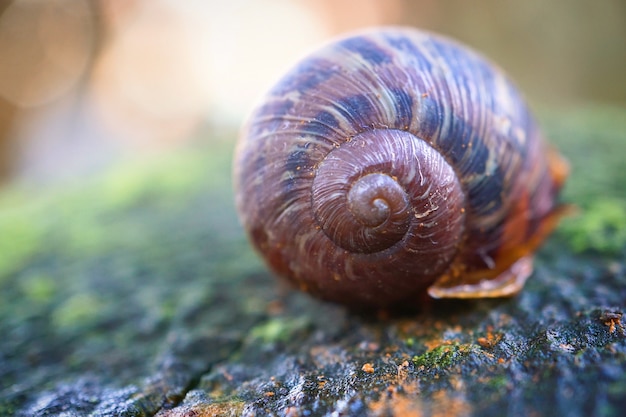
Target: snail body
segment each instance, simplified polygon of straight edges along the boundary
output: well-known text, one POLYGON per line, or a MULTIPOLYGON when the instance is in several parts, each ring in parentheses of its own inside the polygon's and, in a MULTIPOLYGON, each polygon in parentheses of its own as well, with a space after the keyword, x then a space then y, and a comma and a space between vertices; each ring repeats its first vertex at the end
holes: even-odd
POLYGON ((237 207, 244 229, 271 269, 299 288, 324 299, 351 305, 381 307, 417 303, 424 291, 436 298, 451 297, 460 298, 506 296, 518 292, 532 271, 532 254, 555 226, 561 208, 555 200, 567 174, 566 166, 555 151, 550 150, 519 92, 503 72, 476 53, 448 39, 422 31, 400 28, 383 28, 340 39, 311 54, 290 71, 270 90, 246 124, 237 146, 234 175, 237 207))

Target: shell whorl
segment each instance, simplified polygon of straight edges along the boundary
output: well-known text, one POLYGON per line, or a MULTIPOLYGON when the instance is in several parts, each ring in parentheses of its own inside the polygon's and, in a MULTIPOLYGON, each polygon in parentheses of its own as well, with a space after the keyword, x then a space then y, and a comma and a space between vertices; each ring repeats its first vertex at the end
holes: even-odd
POLYGON ((325 298, 350 304, 387 305, 414 299, 440 276, 453 269, 467 271, 492 269, 504 258, 503 268, 515 260, 513 254, 527 243, 555 206, 554 198, 561 185, 551 175, 540 132, 515 87, 501 71, 475 53, 445 38, 414 30, 389 28, 348 37, 330 44, 304 59, 269 92, 251 117, 239 141, 235 161, 235 181, 238 209, 245 228, 271 268, 303 289, 325 298))
POLYGON ((409 264, 417 260, 411 253, 429 254, 434 262, 430 265, 427 259, 419 259, 415 267, 435 271, 437 265, 446 265, 452 258, 462 235, 463 225, 463 192, 452 168, 439 153, 422 140, 407 132, 391 129, 374 129, 360 134, 330 152, 319 165, 312 186, 312 206, 318 224, 331 241, 349 252, 366 254, 387 250, 392 252, 395 245, 402 244, 407 259, 403 261, 409 264))

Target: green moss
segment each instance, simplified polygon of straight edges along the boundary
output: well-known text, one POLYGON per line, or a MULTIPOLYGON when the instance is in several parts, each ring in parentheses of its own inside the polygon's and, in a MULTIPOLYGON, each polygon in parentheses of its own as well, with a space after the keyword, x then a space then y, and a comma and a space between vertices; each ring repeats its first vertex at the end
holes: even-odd
POLYGON ((488 379, 487 384, 490 387, 496 390, 500 390, 506 388, 509 384, 509 380, 507 376, 505 375, 495 375, 488 379))
POLYGON ((182 152, 165 158, 158 158, 153 160, 135 161, 129 162, 118 167, 101 181, 97 186, 100 201, 112 210, 125 210, 147 202, 153 204, 179 204, 184 200, 173 198, 177 195, 181 197, 199 189, 209 181, 212 175, 208 171, 206 162, 207 156, 202 152, 182 152))
POLYGON ((252 328, 250 332, 250 337, 254 340, 259 340, 265 343, 287 342, 296 333, 304 329, 310 325, 309 320, 305 317, 300 317, 292 318, 283 317, 270 319, 252 328))
POLYGON ((45 232, 38 221, 36 214, 27 209, 20 213, 17 209, 3 210, 0 207, 0 229, 2 232, 0 239, 0 283, 11 274, 19 270, 30 260, 35 256, 45 238, 45 232))
POLYGON ((450 345, 441 345, 421 355, 412 357, 413 363, 418 367, 424 367, 430 369, 436 369, 447 368, 461 361, 465 357, 469 355, 472 351, 477 350, 476 346, 471 344, 452 344, 450 345))
POLYGON ((7 416, 11 416, 16 415, 17 409, 14 405, 5 403, 0 403, 0 415, 7 416))
POLYGON ((102 315, 103 311, 103 303, 95 295, 87 293, 83 293, 74 295, 54 310, 52 314, 52 321, 54 325, 61 330, 78 328, 94 324, 102 315))
POLYGON ((103 251, 116 245, 120 242, 130 246, 135 242, 141 242, 142 247, 147 240, 145 220, 137 218, 135 222, 121 221, 116 213, 131 212, 125 220, 131 219, 133 208, 149 206, 155 211, 171 212, 179 210, 189 203, 189 198, 203 188, 208 186, 215 176, 210 173, 206 163, 207 155, 202 152, 183 152, 164 159, 157 159, 134 164, 123 165, 102 179, 93 183, 87 192, 77 193, 66 198, 59 204, 60 216, 66 227, 62 232, 64 236, 63 240, 68 243, 67 249, 85 256, 103 251))
POLYGON ((580 214, 568 219, 564 219, 559 232, 566 240, 571 248, 576 252, 591 250, 607 254, 618 254, 626 248, 626 202, 608 197, 595 201, 584 202, 584 207, 580 207, 580 214))
POLYGON ((569 161, 571 172, 564 189, 563 200, 579 208, 579 215, 563 219, 559 234, 573 251, 578 252, 589 250, 607 254, 618 253, 626 248, 626 171, 624 167, 624 155, 626 155, 626 110, 619 108, 586 106, 586 107, 551 114, 547 114, 543 124, 550 140, 569 161))
POLYGON ((82 259, 120 247, 120 242, 130 250, 146 247, 146 242, 150 241, 150 228, 145 216, 133 216, 134 210, 141 211, 143 207, 149 207, 153 213, 169 213, 180 211, 189 204, 191 198, 211 189, 217 198, 230 199, 230 143, 220 141, 213 144, 218 158, 213 158, 204 150, 188 150, 165 156, 125 162, 120 164, 109 172, 94 178, 83 179, 77 184, 64 183, 51 187, 47 190, 21 185, 0 192, 0 254, 0 283, 9 276, 33 261, 37 255, 46 252, 56 252, 55 256, 70 259, 82 259))
POLYGON ((57 284, 53 278, 47 275, 35 274, 23 278, 19 284, 23 293, 29 301, 39 304, 47 302, 53 299, 57 291, 57 284))

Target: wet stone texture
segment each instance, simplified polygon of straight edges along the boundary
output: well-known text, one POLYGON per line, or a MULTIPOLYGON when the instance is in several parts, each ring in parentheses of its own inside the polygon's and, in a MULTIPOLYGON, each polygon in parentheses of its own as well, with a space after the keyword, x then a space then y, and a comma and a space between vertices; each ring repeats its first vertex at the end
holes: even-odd
POLYGON ((3 191, 0 201, 0 415, 33 416, 399 416, 621 416, 626 406, 626 184, 623 160, 626 150, 626 112, 616 109, 588 108, 544 116, 546 131, 572 163, 573 172, 563 199, 579 206, 578 216, 566 220, 537 256, 536 270, 523 293, 513 299, 431 303, 425 312, 392 315, 384 312, 362 314, 309 298, 278 284, 253 254, 242 233, 233 210, 229 163, 232 141, 214 141, 209 149, 196 149, 161 160, 131 164, 106 175, 46 193, 21 186, 3 191))

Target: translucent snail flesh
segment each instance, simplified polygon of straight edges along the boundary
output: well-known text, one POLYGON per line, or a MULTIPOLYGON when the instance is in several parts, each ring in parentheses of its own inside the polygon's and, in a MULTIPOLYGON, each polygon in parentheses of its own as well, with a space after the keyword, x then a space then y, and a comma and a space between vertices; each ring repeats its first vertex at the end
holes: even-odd
POLYGON ((554 227, 561 210, 556 199, 567 174, 566 164, 544 141, 536 123, 516 88, 502 71, 475 52, 448 39, 426 32, 401 28, 383 28, 360 33, 331 43, 303 59, 272 88, 251 116, 240 137, 235 158, 236 203, 243 226, 271 269, 299 288, 321 298, 350 305, 380 307, 417 304, 426 291, 434 298, 451 297, 459 298, 507 296, 518 292, 532 271, 532 254, 554 227))

